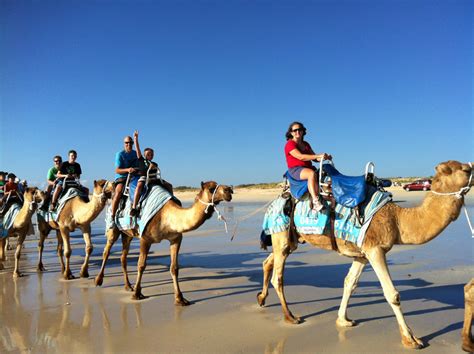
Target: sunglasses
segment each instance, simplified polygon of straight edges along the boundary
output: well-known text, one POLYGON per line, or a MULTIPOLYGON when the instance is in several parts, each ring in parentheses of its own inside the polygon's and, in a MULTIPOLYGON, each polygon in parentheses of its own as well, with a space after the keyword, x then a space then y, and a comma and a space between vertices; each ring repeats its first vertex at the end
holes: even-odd
POLYGON ((55 163, 61 163, 61 160, 54 160, 55 163))
POLYGON ((124 144, 129 144, 133 145, 133 142, 129 141, 125 141, 124 144))
POLYGON ((304 129, 302 128, 299 128, 291 130, 291 132, 304 132, 304 129))

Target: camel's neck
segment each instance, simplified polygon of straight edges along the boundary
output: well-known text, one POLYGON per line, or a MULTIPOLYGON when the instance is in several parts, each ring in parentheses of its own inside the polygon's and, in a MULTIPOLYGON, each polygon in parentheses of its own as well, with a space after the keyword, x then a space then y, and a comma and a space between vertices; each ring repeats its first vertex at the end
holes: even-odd
POLYGON ((29 206, 31 205, 30 201, 25 199, 23 204, 15 219, 15 227, 21 227, 30 221, 31 218, 34 212, 34 209, 29 206))
POLYGON ((439 196, 429 193, 421 206, 413 208, 401 208, 398 217, 398 221, 400 229, 400 244, 422 244, 431 240, 437 236, 453 221, 458 217, 463 203, 463 199, 458 199, 453 196, 439 196))
POLYGON ((106 202, 99 197, 93 195, 89 202, 80 204, 78 210, 74 210, 74 214, 76 221, 80 223, 87 222, 94 220, 98 216, 105 206, 106 202))
POLYGON ((205 211, 207 206, 196 199, 193 205, 188 208, 183 208, 173 203, 172 207, 168 208, 166 215, 163 215, 162 224, 167 230, 180 233, 191 231, 196 229, 202 225, 205 221, 211 217, 214 211, 214 207, 209 207, 207 214, 205 211))

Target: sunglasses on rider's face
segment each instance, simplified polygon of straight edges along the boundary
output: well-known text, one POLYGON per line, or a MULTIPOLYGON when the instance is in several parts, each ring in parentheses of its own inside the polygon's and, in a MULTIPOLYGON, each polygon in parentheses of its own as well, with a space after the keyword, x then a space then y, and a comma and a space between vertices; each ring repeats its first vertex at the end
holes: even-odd
POLYGON ((61 160, 54 160, 55 163, 61 163, 61 160))
POLYGON ((291 130, 291 132, 301 132, 299 133, 304 132, 304 129, 303 128, 299 128, 291 130))
POLYGON ((129 144, 133 145, 133 142, 129 141, 124 141, 124 144, 129 144))

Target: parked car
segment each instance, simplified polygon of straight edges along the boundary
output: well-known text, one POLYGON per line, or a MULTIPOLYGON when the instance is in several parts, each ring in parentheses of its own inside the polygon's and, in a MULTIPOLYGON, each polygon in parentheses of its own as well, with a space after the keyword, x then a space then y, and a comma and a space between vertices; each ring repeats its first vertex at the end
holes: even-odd
POLYGON ((421 180, 417 180, 411 183, 403 185, 403 189, 407 191, 420 190, 426 191, 431 189, 431 180, 429 179, 423 179, 421 180))

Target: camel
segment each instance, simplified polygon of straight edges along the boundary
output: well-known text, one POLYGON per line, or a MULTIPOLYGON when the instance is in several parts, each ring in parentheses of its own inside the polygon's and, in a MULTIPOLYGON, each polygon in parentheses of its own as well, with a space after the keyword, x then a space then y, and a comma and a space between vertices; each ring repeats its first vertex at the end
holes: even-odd
MULTIPOLYGON (((432 190, 425 198, 421 206, 413 208, 402 208, 392 202, 385 205, 375 214, 367 231, 364 242, 360 248, 354 244, 340 239, 336 239, 339 254, 355 259, 344 281, 344 289, 336 323, 340 327, 353 327, 357 323, 347 317, 347 308, 350 297, 355 290, 364 267, 367 263, 371 264, 381 284, 385 298, 392 308, 396 316, 404 347, 418 349, 423 347, 424 343, 416 337, 406 323, 401 309, 399 293, 394 286, 389 273, 386 260, 386 255, 395 244, 404 245, 423 244, 431 240, 441 233, 451 222, 457 219, 464 201, 464 195, 472 185, 472 168, 470 164, 465 164, 455 161, 447 161, 436 166, 436 174, 433 179, 432 190)), ((260 306, 264 306, 268 291, 269 281, 273 285, 278 295, 286 322, 297 324, 301 322, 300 318, 294 316, 289 309, 285 298, 283 278, 285 262, 288 256, 298 246, 291 242, 287 231, 271 235, 273 251, 263 263, 263 289, 257 296, 257 301, 260 306), (270 274, 273 270, 273 274, 270 281, 270 274)), ((331 240, 329 236, 323 235, 312 235, 298 234, 299 240, 323 249, 332 250, 331 240)))
POLYGON ((471 328, 474 315, 474 278, 464 287, 465 305, 465 310, 464 323, 462 331, 462 349, 467 352, 474 352, 474 344, 472 336, 471 328))
POLYGON ((131 230, 121 231, 117 228, 112 228, 107 231, 107 242, 104 249, 102 267, 95 279, 96 286, 102 286, 106 264, 112 246, 121 234, 123 247, 121 261, 125 284, 125 289, 133 291, 132 299, 141 300, 146 298, 141 291, 141 280, 146 267, 146 263, 151 244, 160 242, 165 239, 170 242, 170 271, 174 287, 175 305, 187 306, 191 303, 183 297, 178 281, 179 268, 178 261, 178 255, 184 232, 195 230, 211 217, 217 204, 223 201, 231 202, 233 190, 231 186, 219 185, 215 181, 201 182, 201 189, 197 195, 194 204, 188 208, 183 208, 171 199, 155 214, 146 227, 140 239, 140 252, 139 256, 137 280, 134 289, 129 280, 127 270, 127 257, 131 241, 136 234, 131 230))
POLYGON ((77 228, 81 229, 85 243, 85 258, 80 272, 80 276, 85 278, 89 277, 88 268, 89 259, 93 250, 93 246, 91 240, 91 224, 102 211, 106 204, 107 199, 111 197, 113 189, 112 183, 105 180, 94 181, 93 196, 89 202, 84 201, 78 196, 67 201, 60 214, 57 222, 53 221, 46 222, 43 217, 38 217, 38 226, 40 233, 40 238, 38 244, 38 250, 39 258, 37 267, 38 271, 45 271, 42 261, 42 255, 44 247, 44 242, 51 230, 55 228, 58 242, 57 252, 60 262, 63 276, 65 280, 75 279, 70 269, 70 258, 72 253, 70 243, 70 232, 72 232, 77 228), (66 258, 66 262, 64 262, 63 253, 66 258))
POLYGON ((22 245, 27 235, 32 228, 31 217, 36 210, 38 205, 44 201, 45 197, 44 193, 35 187, 30 187, 25 190, 23 197, 24 199, 23 204, 14 221, 12 226, 8 231, 7 237, 0 239, 0 270, 4 268, 3 263, 5 259, 6 247, 6 242, 9 237, 18 237, 15 254, 15 264, 13 273, 13 277, 21 277, 22 275, 19 270, 19 261, 21 254, 22 245))

